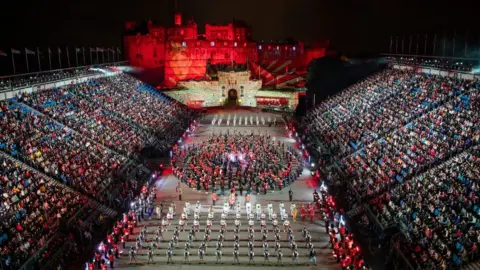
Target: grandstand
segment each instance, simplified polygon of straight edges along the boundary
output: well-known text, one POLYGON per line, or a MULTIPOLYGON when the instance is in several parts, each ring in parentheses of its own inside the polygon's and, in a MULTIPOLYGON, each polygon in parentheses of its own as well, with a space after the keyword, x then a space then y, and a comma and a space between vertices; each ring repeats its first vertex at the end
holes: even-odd
POLYGON ((2 81, 4 91, 14 91, 19 88, 85 76, 92 76, 82 82, 58 84, 64 86, 39 90, 41 87, 17 94, 4 94, 9 98, 0 102, 0 189, 2 193, 0 239, 2 269, 32 269, 33 265, 39 265, 45 269, 52 269, 64 252, 74 249, 83 237, 92 233, 89 227, 99 219, 104 221, 117 216, 117 211, 125 208, 123 201, 145 181, 153 177, 151 170, 143 166, 139 152, 145 147, 153 147, 164 152, 184 131, 196 114, 145 84, 123 73, 97 76, 101 71, 88 70, 74 71, 68 72, 61 71, 54 74, 34 76, 29 80, 15 79, 2 81))
POLYGON ((354 195, 357 204, 350 205, 352 214, 366 213, 372 224, 370 228, 382 236, 378 229, 400 228, 402 232, 401 240, 394 238, 393 245, 406 261, 403 265, 407 269, 449 269, 453 268, 480 269, 474 261, 478 258, 479 230, 479 199, 477 191, 480 172, 479 147, 480 138, 479 119, 480 84, 478 78, 469 73, 448 76, 448 72, 421 72, 397 65, 392 68, 378 73, 325 100, 309 112, 300 125, 308 135, 304 143, 319 160, 326 174, 338 176, 354 195))

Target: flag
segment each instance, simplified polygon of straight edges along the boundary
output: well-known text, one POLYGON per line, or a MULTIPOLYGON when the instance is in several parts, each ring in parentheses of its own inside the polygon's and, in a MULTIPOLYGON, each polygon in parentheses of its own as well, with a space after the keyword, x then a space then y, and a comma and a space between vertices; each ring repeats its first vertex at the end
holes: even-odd
POLYGON ((0 50, 0 56, 7 56, 7 53, 4 52, 0 50))
POLYGON ((14 54, 20 54, 20 51, 15 49, 11 48, 11 53, 14 54))
POLYGON ((80 48, 76 48, 76 53, 77 53, 81 52, 80 48))
POLYGON ((90 48, 90 52, 95 52, 96 50, 92 48, 90 48))
POLYGON ((60 48, 58 48, 58 54, 61 54, 62 52, 60 48))
POLYGON ((119 48, 117 46, 117 53, 120 54, 121 54, 121 52, 119 48))
POLYGON ((51 51, 49 47, 48 49, 48 53, 51 54, 51 51))
POLYGON ((25 47, 25 52, 28 56, 28 54, 35 55, 35 52, 30 50, 26 48, 25 47))
POLYGON ((96 49, 97 52, 103 52, 103 49, 98 47, 96 49))

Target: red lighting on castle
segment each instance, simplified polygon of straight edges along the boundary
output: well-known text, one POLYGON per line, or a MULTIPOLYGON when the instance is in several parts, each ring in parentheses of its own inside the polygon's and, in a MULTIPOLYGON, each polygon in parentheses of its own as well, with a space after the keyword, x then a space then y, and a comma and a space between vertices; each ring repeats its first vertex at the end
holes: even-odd
POLYGON ((183 24, 181 12, 174 12, 174 24, 170 26, 153 25, 152 21, 148 21, 148 34, 143 35, 136 32, 136 22, 126 22, 127 34, 124 38, 125 54, 131 65, 146 68, 156 68, 162 70, 164 74, 164 87, 174 87, 179 81, 194 80, 204 80, 209 78, 209 65, 226 64, 224 65, 240 64, 247 65, 251 72, 252 77, 261 78, 264 85, 272 86, 280 82, 271 78, 289 74, 284 80, 292 80, 292 72, 305 75, 307 66, 312 59, 324 56, 329 41, 318 42, 310 48, 306 48, 302 42, 274 42, 260 43, 252 40, 252 29, 243 21, 234 20, 226 25, 206 24, 204 34, 198 33, 198 27, 193 19, 188 20, 183 24))

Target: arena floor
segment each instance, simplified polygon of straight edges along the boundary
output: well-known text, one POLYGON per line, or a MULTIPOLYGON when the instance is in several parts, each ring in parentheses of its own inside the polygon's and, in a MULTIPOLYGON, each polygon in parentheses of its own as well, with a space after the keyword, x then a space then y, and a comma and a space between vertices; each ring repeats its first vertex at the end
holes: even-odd
MULTIPOLYGON (((231 231, 233 227, 234 214, 229 214, 229 220, 223 252, 222 264, 215 264, 214 248, 219 227, 219 214, 212 227, 212 238, 205 257, 205 264, 200 264, 197 252, 199 243, 203 237, 203 231, 208 207, 212 204, 211 196, 203 191, 197 191, 184 185, 183 202, 179 201, 175 191, 178 181, 171 173, 171 169, 166 169, 163 175, 156 183, 157 189, 157 203, 163 202, 166 209, 172 200, 177 206, 176 216, 168 231, 163 234, 165 241, 160 244, 160 248, 155 252, 154 263, 148 263, 146 250, 137 255, 137 262, 129 264, 128 251, 119 259, 115 263, 115 269, 152 269, 160 267, 164 269, 233 269, 239 266, 253 268, 271 269, 278 267, 276 258, 274 254, 274 241, 269 237, 270 255, 271 265, 263 264, 264 260, 260 239, 255 241, 255 265, 248 265, 247 246, 247 220, 243 209, 240 235, 240 265, 233 265, 231 231), (188 232, 180 232, 179 243, 174 251, 173 264, 167 264, 166 251, 167 242, 171 239, 173 229, 178 223, 178 217, 185 201, 189 201, 193 207, 197 201, 201 202, 203 211, 200 220, 200 230, 197 234, 199 241, 193 242, 190 252, 190 258, 191 264, 184 264, 183 249, 188 232)), ((229 110, 214 109, 207 112, 195 134, 184 143, 190 143, 207 139, 212 132, 217 133, 231 131, 250 133, 267 133, 290 144, 294 143, 294 140, 287 137, 282 118, 280 114, 261 113, 254 109, 246 109, 238 108, 229 110), (224 121, 221 126, 212 127, 211 122, 215 115, 223 115, 227 118, 228 114, 240 116, 252 115, 277 116, 277 126, 232 126, 232 122, 227 128, 224 121)), ((328 245, 328 238, 322 222, 302 222, 298 216, 296 223, 291 220, 300 255, 299 264, 292 266, 291 252, 282 230, 281 234, 282 250, 284 255, 283 267, 287 268, 310 269, 340 269, 339 265, 331 257, 332 250, 328 245), (317 256, 317 266, 312 265, 306 256, 307 250, 300 231, 304 226, 311 232, 317 256)), ((314 183, 311 178, 309 170, 304 169, 302 176, 291 185, 294 194, 293 198, 298 207, 303 202, 311 202, 313 198, 314 183)), ((277 210, 279 202, 283 201, 287 210, 291 209, 288 200, 288 187, 282 191, 270 193, 266 195, 258 195, 252 194, 252 203, 260 202, 264 208, 270 200, 272 202, 277 210)), ((153 232, 162 222, 155 217, 148 221, 142 222, 135 230, 135 238, 139 233, 142 226, 147 225, 149 229, 149 234, 153 236, 153 232)), ((224 198, 218 195, 216 211, 220 212, 224 198)), ((260 238, 260 227, 258 223, 255 224, 256 237, 260 238)), ((127 248, 134 245, 135 241, 130 236, 130 241, 126 244, 127 248)), ((270 223, 267 222, 270 237, 272 236, 270 223)), ((240 201, 244 207, 244 197, 238 196, 240 201)))

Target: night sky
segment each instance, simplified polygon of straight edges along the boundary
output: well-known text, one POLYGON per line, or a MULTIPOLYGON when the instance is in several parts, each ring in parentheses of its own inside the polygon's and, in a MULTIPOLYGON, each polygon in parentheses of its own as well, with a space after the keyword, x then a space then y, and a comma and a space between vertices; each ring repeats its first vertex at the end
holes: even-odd
MULTIPOLYGON (((473 2, 451 1, 429 1, 423 0, 409 1, 349 0, 345 1, 339 0, 179 0, 179 8, 185 19, 193 17, 203 33, 205 23, 227 23, 234 18, 244 20, 252 26, 254 38, 258 40, 279 40, 289 36, 308 43, 314 40, 329 38, 336 50, 351 53, 374 53, 388 50, 390 35, 398 33, 451 33, 455 30, 466 32, 468 28, 473 29, 478 23, 473 2)), ((10 46, 16 48, 43 46, 117 46, 121 44, 124 22, 128 20, 146 20, 150 18, 159 24, 171 25, 173 20, 174 0, 139 0, 135 1, 107 0, 60 1, 56 0, 43 1, 9 1, 9 6, 2 8, 1 24, 3 30, 0 49, 8 51, 10 46)))

